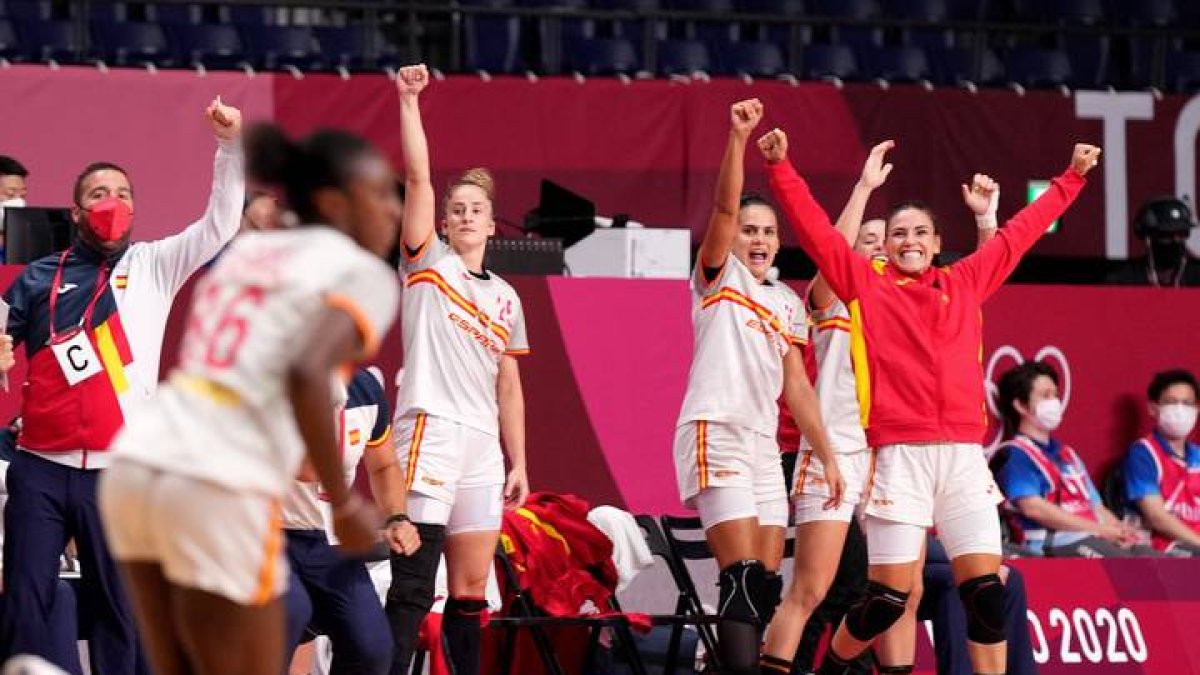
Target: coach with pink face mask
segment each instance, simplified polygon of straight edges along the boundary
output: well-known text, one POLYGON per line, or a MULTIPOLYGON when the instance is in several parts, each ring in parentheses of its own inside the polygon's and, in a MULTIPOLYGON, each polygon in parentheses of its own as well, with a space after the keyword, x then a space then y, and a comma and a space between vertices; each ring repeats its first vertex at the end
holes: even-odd
MULTIPOLYGON (((129 243, 135 213, 133 188, 127 171, 113 163, 92 163, 75 180, 72 214, 77 225, 78 238, 70 248, 30 263, 3 296, 12 309, 2 350, 23 342, 29 362, 22 409, 23 428, 8 475, 9 497, 4 516, 3 574, 5 607, 0 626, 0 659, 19 654, 39 655, 71 673, 82 672, 78 652, 54 640, 51 621, 60 557, 68 540, 75 539, 81 565, 80 604, 89 607, 80 637, 89 640, 91 672, 116 675, 134 672, 138 658, 133 614, 105 542, 96 502, 96 484, 110 457, 107 448, 131 407, 143 403, 157 386, 162 338, 175 295, 195 271, 214 256, 238 230, 245 190, 240 111, 215 100, 204 112, 218 143, 210 198, 204 215, 180 233, 158 241, 129 243)), ((0 358, 0 370, 11 368, 11 359, 0 358)))

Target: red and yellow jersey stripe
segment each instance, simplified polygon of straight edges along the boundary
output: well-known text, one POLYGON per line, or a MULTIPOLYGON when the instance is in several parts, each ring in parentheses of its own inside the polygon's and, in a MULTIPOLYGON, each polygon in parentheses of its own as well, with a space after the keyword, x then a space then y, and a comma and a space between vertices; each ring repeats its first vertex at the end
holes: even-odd
POLYGON ((132 362, 132 352, 123 328, 119 313, 114 313, 104 322, 94 329, 94 336, 95 346, 105 371, 115 391, 119 396, 129 389, 128 379, 124 368, 132 362))
POLYGON ((851 332, 851 320, 841 317, 832 317, 818 322, 814 325, 818 331, 835 330, 840 330, 846 332, 851 332))
POLYGON ((477 307, 455 289, 436 271, 432 269, 427 269, 413 274, 408 277, 405 283, 406 288, 410 288, 418 284, 426 283, 431 284, 438 289, 460 308, 481 323, 484 327, 492 332, 500 338, 505 345, 509 342, 510 334, 507 328, 491 320, 487 313, 477 307))
POLYGON ((856 384, 856 392, 859 403, 861 424, 864 429, 869 428, 872 399, 872 382, 860 303, 857 299, 851 301, 847 306, 850 313, 850 340, 851 358, 856 384))
POLYGON ((701 304, 702 310, 713 306, 722 301, 728 301, 742 306, 754 312, 764 324, 780 334, 789 335, 774 312, 768 308, 754 301, 743 294, 729 287, 723 287, 718 291, 706 297, 701 304))

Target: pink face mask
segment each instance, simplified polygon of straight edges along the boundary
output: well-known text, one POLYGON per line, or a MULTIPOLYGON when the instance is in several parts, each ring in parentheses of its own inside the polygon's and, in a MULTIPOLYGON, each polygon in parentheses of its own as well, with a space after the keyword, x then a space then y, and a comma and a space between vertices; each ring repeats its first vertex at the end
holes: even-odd
POLYGON ((96 203, 89 209, 85 210, 87 226, 92 233, 102 242, 115 242, 121 240, 130 229, 133 216, 133 210, 127 203, 115 197, 108 197, 96 203))

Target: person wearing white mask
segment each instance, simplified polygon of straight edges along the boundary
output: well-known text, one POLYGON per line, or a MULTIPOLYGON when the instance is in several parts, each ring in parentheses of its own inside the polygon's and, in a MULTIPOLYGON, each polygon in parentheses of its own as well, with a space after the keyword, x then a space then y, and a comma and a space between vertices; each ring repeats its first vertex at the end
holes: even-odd
POLYGON ((1154 432, 1133 443, 1125 460, 1123 470, 1125 497, 1140 513, 1143 523, 1152 531, 1152 547, 1173 556, 1188 557, 1200 555, 1200 446, 1188 440, 1197 422, 1197 393, 1200 388, 1194 375, 1187 370, 1170 370, 1155 374, 1148 389, 1149 413, 1155 424, 1154 432))
POLYGON ((998 450, 993 462, 999 484, 1008 499, 1007 511, 1016 543, 1049 557, 1127 557, 1154 553, 1149 547, 1136 545, 1137 531, 1119 520, 1104 506, 1081 458, 1073 449, 1052 436, 1062 421, 1063 411, 1057 372, 1043 362, 1028 361, 1006 372, 999 381, 999 406, 1009 438, 998 450))
MULTIPOLYGON (((27 185, 26 180, 29 173, 25 166, 12 157, 0 155, 0 226, 4 220, 3 215, 5 207, 22 207, 26 206, 27 185)), ((0 228, 0 260, 4 260, 5 240, 4 231, 0 228)))

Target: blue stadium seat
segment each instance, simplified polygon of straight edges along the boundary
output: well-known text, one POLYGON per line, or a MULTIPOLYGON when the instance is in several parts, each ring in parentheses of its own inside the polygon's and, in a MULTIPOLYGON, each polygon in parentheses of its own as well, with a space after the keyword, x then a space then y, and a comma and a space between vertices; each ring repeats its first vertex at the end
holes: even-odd
MULTIPOLYGON (((811 42, 811 26, 769 20, 743 26, 741 39, 751 41, 772 42, 778 45, 790 47, 793 41, 799 46, 811 42)), ((735 7, 740 12, 777 17, 801 17, 805 15, 806 5, 804 0, 735 0, 735 7)))
POLYGON ((160 3, 147 7, 147 18, 151 21, 171 25, 193 24, 202 22, 203 12, 201 7, 196 5, 170 4, 160 3))
POLYGON ((891 82, 919 82, 933 79, 933 73, 929 59, 922 48, 910 46, 882 47, 866 51, 860 61, 868 67, 870 76, 891 82))
POLYGON ((175 55, 169 44, 166 33, 159 24, 125 22, 95 25, 103 59, 108 63, 119 66, 131 66, 148 64, 163 67, 175 65, 175 55))
POLYGON ((962 47, 953 47, 933 54, 934 75, 938 84, 955 86, 968 82, 984 86, 1005 84, 1005 70, 1002 62, 990 48, 962 47))
POLYGON ((485 71, 495 73, 514 73, 524 69, 524 65, 520 57, 520 47, 521 27, 519 17, 481 16, 466 16, 463 21, 465 53, 465 67, 469 70, 485 71))
POLYGON ((946 0, 946 4, 947 14, 950 19, 958 21, 976 21, 984 18, 988 16, 988 9, 987 11, 988 0, 946 0))
POLYGON ((92 0, 88 4, 88 18, 94 26, 118 22, 130 21, 128 3, 120 2, 115 2, 111 0, 92 0))
POLYGON ((46 62, 53 60, 58 63, 71 64, 83 63, 85 59, 86 37, 80 25, 71 21, 29 21, 21 24, 21 38, 27 54, 32 60, 46 62))
POLYGON ((54 18, 51 4, 43 0, 20 0, 16 2, 5 2, 8 16, 19 21, 39 21, 50 20, 54 18))
POLYGON ((569 68, 586 75, 633 74, 640 68, 636 50, 632 42, 621 38, 585 40, 569 45, 568 56, 569 68))
POLYGON ((1105 20, 1105 5, 1104 0, 1037 0, 1036 5, 1043 19, 1065 25, 1078 25, 1093 26, 1102 24, 1105 20))
POLYGON ((400 48, 394 45, 376 28, 373 34, 370 27, 364 24, 351 24, 353 25, 334 27, 330 26, 318 27, 314 30, 323 58, 330 67, 341 67, 351 70, 365 70, 374 67, 396 66, 404 62, 411 62, 400 48))
POLYGON ((1006 68, 1010 81, 1030 88, 1047 87, 1062 85, 1072 86, 1073 82, 1073 73, 1069 57, 1064 51, 1039 47, 1019 46, 1010 50, 1006 56, 1006 68))
POLYGON ((810 45, 804 48, 802 55, 802 66, 801 73, 805 79, 816 80, 834 77, 844 80, 854 80, 860 77, 859 65, 853 50, 845 45, 810 45))
POLYGON ((736 75, 747 75, 753 77, 774 77, 787 71, 785 56, 776 44, 764 42, 741 42, 722 45, 719 49, 720 69, 724 73, 736 75))
POLYGON ((903 28, 900 32, 901 44, 918 47, 928 50, 935 51, 954 46, 954 33, 938 26, 948 20, 948 11, 946 0, 887 0, 885 7, 887 16, 892 18, 931 24, 927 26, 903 28))
POLYGON ((18 60, 23 54, 17 34, 12 22, 7 19, 0 19, 0 58, 4 58, 10 60, 18 60))
POLYGON ((254 26, 248 25, 243 27, 243 33, 248 50, 258 65, 269 70, 275 70, 291 67, 306 71, 322 70, 325 66, 320 46, 310 28, 301 26, 254 26))
POLYGON ((255 27, 275 24, 275 18, 276 8, 263 6, 243 6, 231 5, 223 8, 223 19, 238 26, 255 27))
POLYGON ((1160 27, 1169 26, 1178 21, 1179 16, 1173 0, 1126 0, 1113 3, 1113 18, 1124 25, 1139 26, 1155 26, 1160 27))
POLYGON ((240 68, 249 62, 240 37, 235 26, 220 24, 181 24, 173 27, 171 31, 178 39, 181 58, 183 62, 193 65, 202 65, 207 68, 220 69, 240 68))
POLYGON ((1100 87, 1109 84, 1112 80, 1110 73, 1110 37, 1103 35, 1064 33, 1058 37, 1058 47, 1066 52, 1070 61, 1074 83, 1081 87, 1100 87))
POLYGON ((1167 83, 1171 90, 1183 94, 1193 94, 1200 90, 1200 52, 1177 52, 1170 55, 1167 62, 1167 83))
MULTIPOLYGON (((877 0, 817 0, 816 11, 823 16, 853 21, 873 21, 882 17, 882 8, 877 0)), ((844 26, 831 28, 830 41, 837 44, 858 48, 881 46, 883 42, 883 29, 865 24, 864 26, 844 26)))
POLYGON ((668 40, 657 43, 657 68, 659 73, 663 75, 689 75, 698 71, 711 72, 713 69, 709 50, 706 44, 699 41, 668 40))

